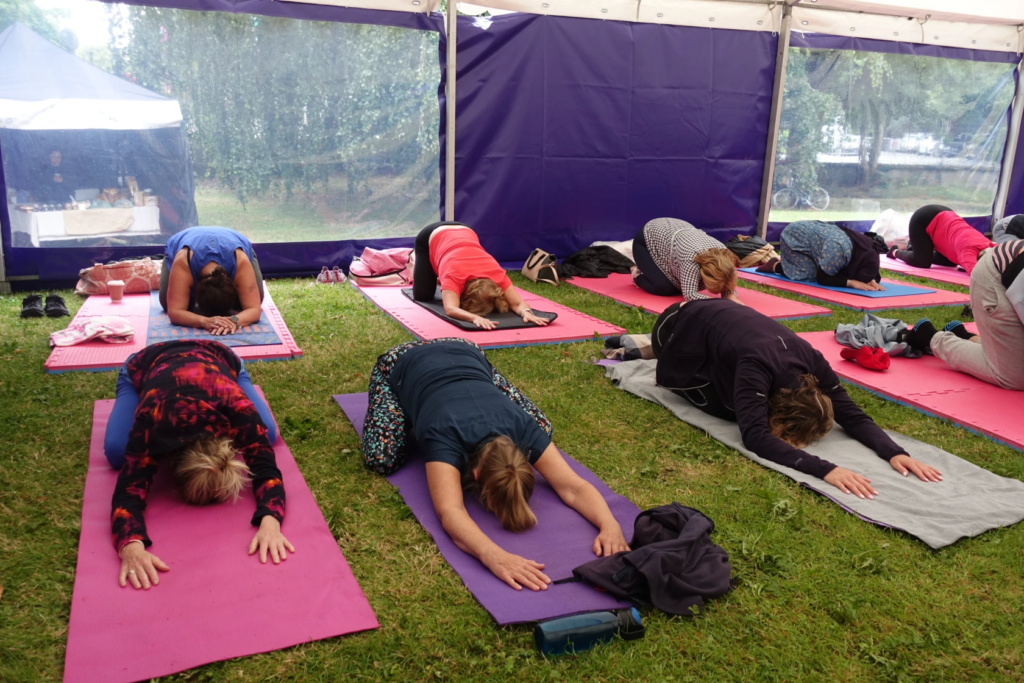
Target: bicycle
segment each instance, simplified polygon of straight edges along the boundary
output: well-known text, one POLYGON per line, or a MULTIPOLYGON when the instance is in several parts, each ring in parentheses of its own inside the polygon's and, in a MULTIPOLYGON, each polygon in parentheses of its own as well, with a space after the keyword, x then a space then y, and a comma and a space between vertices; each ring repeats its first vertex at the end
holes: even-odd
POLYGON ((791 179, 786 186, 776 192, 772 198, 772 207, 782 211, 791 210, 803 205, 817 211, 824 211, 830 203, 830 197, 827 191, 820 186, 816 186, 804 193, 791 179))

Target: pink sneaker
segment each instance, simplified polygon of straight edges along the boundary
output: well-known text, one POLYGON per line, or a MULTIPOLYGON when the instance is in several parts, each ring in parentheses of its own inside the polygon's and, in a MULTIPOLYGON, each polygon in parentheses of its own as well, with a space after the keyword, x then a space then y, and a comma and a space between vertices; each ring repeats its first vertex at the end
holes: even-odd
POLYGON ((331 272, 332 281, 338 283, 343 283, 347 281, 347 278, 345 274, 339 267, 335 266, 331 272))
POLYGON ((333 282, 331 272, 328 267, 324 266, 321 271, 316 278, 316 282, 319 284, 328 284, 333 282))

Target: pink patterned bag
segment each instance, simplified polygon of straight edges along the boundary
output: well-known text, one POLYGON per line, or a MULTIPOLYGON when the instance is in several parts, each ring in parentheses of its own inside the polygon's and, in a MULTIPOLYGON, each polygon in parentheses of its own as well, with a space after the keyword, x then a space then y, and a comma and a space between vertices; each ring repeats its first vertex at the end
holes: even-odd
POLYGON ((383 250, 378 250, 366 247, 361 256, 352 261, 349 272, 350 276, 357 285, 364 286, 407 286, 411 284, 413 279, 412 270, 413 263, 411 258, 413 249, 407 248, 395 248, 383 250))
POLYGON ((98 264, 80 271, 80 278, 74 293, 85 296, 108 293, 107 282, 113 280, 122 280, 125 284, 124 293, 145 293, 159 288, 162 260, 155 261, 147 257, 138 260, 124 261, 108 265, 98 264))

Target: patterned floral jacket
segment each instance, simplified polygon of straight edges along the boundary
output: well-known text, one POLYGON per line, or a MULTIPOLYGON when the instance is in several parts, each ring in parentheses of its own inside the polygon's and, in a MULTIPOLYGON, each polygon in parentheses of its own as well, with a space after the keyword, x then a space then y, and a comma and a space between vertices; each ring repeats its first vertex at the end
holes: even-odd
POLYGON ((112 533, 115 549, 119 551, 129 542, 140 540, 148 548, 151 544, 143 518, 148 492, 161 460, 197 440, 225 436, 232 439, 252 473, 252 483, 257 507, 251 523, 257 527, 267 514, 284 521, 285 495, 281 474, 277 466, 266 428, 254 406, 236 382, 241 365, 236 355, 226 346, 209 340, 158 342, 129 359, 127 371, 140 399, 126 449, 125 460, 117 481, 112 502, 112 533))

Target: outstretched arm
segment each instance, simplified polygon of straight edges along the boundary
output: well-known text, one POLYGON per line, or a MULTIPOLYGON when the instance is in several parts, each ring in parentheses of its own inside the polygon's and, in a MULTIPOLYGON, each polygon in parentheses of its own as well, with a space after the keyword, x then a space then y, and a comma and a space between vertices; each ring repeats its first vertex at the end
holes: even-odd
POLYGON ((510 285, 504 292, 505 299, 508 303, 511 310, 522 317, 525 322, 531 322, 538 325, 543 326, 547 325, 550 321, 544 318, 540 318, 535 315, 530 307, 525 301, 514 286, 510 285))
POLYGON ((426 462, 427 482, 436 513, 446 532, 460 549, 478 559, 498 578, 518 591, 524 586, 535 591, 547 589, 550 579, 542 572, 544 565, 528 559, 506 552, 484 534, 465 509, 460 473, 454 466, 441 462, 426 462))
POLYGON ((198 314, 189 310, 193 278, 185 255, 181 254, 175 258, 169 266, 166 262, 163 267, 170 267, 167 296, 167 314, 173 324, 188 327, 201 328, 215 334, 224 334, 233 331, 235 325, 227 318, 218 317, 210 318, 198 314))
POLYGON ((554 489, 564 503, 578 512, 600 530, 593 544, 593 551, 598 557, 611 555, 619 551, 629 550, 620 526, 612 514, 605 500, 593 485, 581 478, 568 464, 552 442, 536 462, 535 467, 554 489))
POLYGON ((460 300, 459 295, 450 290, 442 290, 442 301, 444 306, 445 314, 454 319, 470 322, 483 329, 493 329, 498 326, 498 323, 468 312, 460 308, 460 300))

